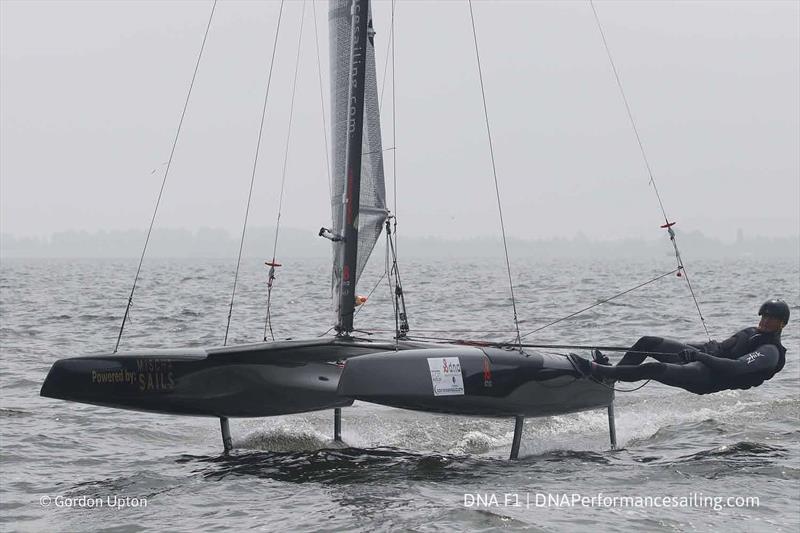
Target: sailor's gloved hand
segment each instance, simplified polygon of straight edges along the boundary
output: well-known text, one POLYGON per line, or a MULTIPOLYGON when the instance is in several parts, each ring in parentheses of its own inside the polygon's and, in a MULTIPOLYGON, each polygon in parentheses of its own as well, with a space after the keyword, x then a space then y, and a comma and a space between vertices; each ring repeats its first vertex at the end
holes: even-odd
POLYGON ((678 354, 677 354, 681 361, 681 363, 690 363, 696 361, 697 359, 698 350, 691 348, 681 350, 678 354))

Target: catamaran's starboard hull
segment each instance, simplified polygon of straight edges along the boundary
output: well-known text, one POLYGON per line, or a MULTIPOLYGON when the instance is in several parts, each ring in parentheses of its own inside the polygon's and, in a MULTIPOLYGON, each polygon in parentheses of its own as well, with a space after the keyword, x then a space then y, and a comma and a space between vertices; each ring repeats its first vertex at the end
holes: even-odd
POLYGON ((51 369, 41 389, 42 396, 109 407, 170 414, 225 417, 259 417, 298 413, 352 405, 353 399, 336 393, 342 369, 341 362, 351 357, 393 348, 394 344, 328 339, 264 343, 212 349, 164 350, 148 352, 70 358, 57 361, 51 369))
POLYGON ((348 360, 339 382, 339 394, 360 400, 399 408, 452 414, 482 416, 523 416, 528 417, 547 416, 607 407, 613 402, 614 394, 610 386, 578 377, 570 362, 563 356, 537 353, 523 354, 517 351, 463 346, 452 349, 417 349, 394 353, 376 353, 348 360))

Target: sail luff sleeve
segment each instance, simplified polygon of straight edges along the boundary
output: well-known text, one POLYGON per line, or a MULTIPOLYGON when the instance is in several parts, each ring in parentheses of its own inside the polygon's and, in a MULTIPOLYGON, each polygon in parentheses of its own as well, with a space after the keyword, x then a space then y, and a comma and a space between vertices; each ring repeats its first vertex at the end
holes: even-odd
MULTIPOLYGON (((332 230, 335 236, 342 237, 344 233, 342 204, 344 196, 346 153, 347 112, 349 56, 349 45, 351 34, 350 0, 330 0, 329 5, 329 49, 331 104, 331 153, 332 189, 331 194, 332 230)), ((339 306, 341 285, 341 269, 344 253, 344 246, 342 240, 333 240, 332 245, 332 289, 334 310, 336 314, 336 324, 340 322, 339 306)))
POLYGON ((348 135, 355 120, 348 123, 350 108, 351 57, 352 27, 352 8, 357 5, 360 10, 366 10, 367 1, 335 0, 330 3, 329 20, 332 117, 331 124, 331 140, 333 181, 331 203, 334 234, 346 240, 333 242, 333 291, 337 322, 341 326, 342 313, 347 314, 348 305, 355 297, 355 287, 379 236, 386 218, 385 187, 380 129, 377 82, 371 14, 367 20, 359 18, 365 29, 360 35, 362 43, 363 88, 362 111, 359 172, 352 172, 360 178, 357 202, 359 208, 354 217, 357 234, 354 264, 348 267, 348 280, 344 280, 347 244, 346 233, 348 158, 348 135), (341 292, 348 282, 348 301, 343 300, 341 292))
POLYGON ((355 303, 355 293, 358 259, 359 204, 360 200, 362 165, 362 139, 364 128, 364 84, 366 76, 366 53, 369 6, 368 0, 353 0, 351 7, 351 38, 349 44, 350 61, 347 76, 348 97, 346 103, 347 108, 345 145, 346 160, 344 176, 344 191, 341 220, 343 226, 344 250, 341 259, 339 277, 339 307, 337 315, 337 329, 340 334, 352 332, 355 303))

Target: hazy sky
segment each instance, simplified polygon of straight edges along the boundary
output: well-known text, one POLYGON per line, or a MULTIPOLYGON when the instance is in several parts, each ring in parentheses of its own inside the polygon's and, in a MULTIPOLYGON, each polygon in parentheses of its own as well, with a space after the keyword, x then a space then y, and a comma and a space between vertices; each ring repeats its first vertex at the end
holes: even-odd
MULTIPOLYGON (((62 230, 145 229, 149 222, 211 6, 211 1, 94 2, 0 1, 0 113, 0 224, 2 231, 21 236, 45 235, 62 230)), ((800 233, 800 2, 606 2, 595 3, 668 213, 682 229, 733 241, 735 234, 785 236, 800 233)), ((516 237, 571 237, 580 231, 592 238, 659 237, 661 216, 588 2, 477 2, 474 7, 507 232, 516 237)), ((396 100, 398 211, 401 231, 408 235, 465 236, 498 234, 499 226, 467 3, 457 0, 436 2, 396 2, 396 100)), ((279 3, 222 1, 218 5, 159 214, 158 227, 220 227, 239 233, 244 213, 279 3)), ((307 5, 282 225, 315 231, 330 218, 312 9, 307 5)), ((269 226, 275 222, 302 1, 285 5, 251 216, 252 225, 269 226)), ((379 83, 383 78, 391 3, 381 0, 374 5, 379 83)), ((327 4, 316 2, 327 110, 327 4)), ((390 82, 383 105, 384 146, 393 146, 390 82)), ((392 157, 388 151, 386 168, 391 206, 392 157)))

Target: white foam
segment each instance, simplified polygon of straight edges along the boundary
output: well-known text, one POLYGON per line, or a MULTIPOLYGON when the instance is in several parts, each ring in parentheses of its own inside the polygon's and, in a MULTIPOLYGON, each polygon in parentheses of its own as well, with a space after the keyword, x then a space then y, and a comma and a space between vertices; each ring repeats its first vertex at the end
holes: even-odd
POLYGON ((507 444, 507 435, 499 436, 492 436, 480 431, 470 431, 463 435, 460 441, 453 446, 448 452, 452 454, 481 454, 486 453, 493 449, 507 444))
POLYGON ((269 423, 262 427, 248 433, 240 440, 234 439, 234 447, 239 449, 262 450, 282 452, 293 451, 310 451, 338 446, 329 435, 324 434, 310 426, 294 422, 288 424, 285 420, 275 423, 269 423))

